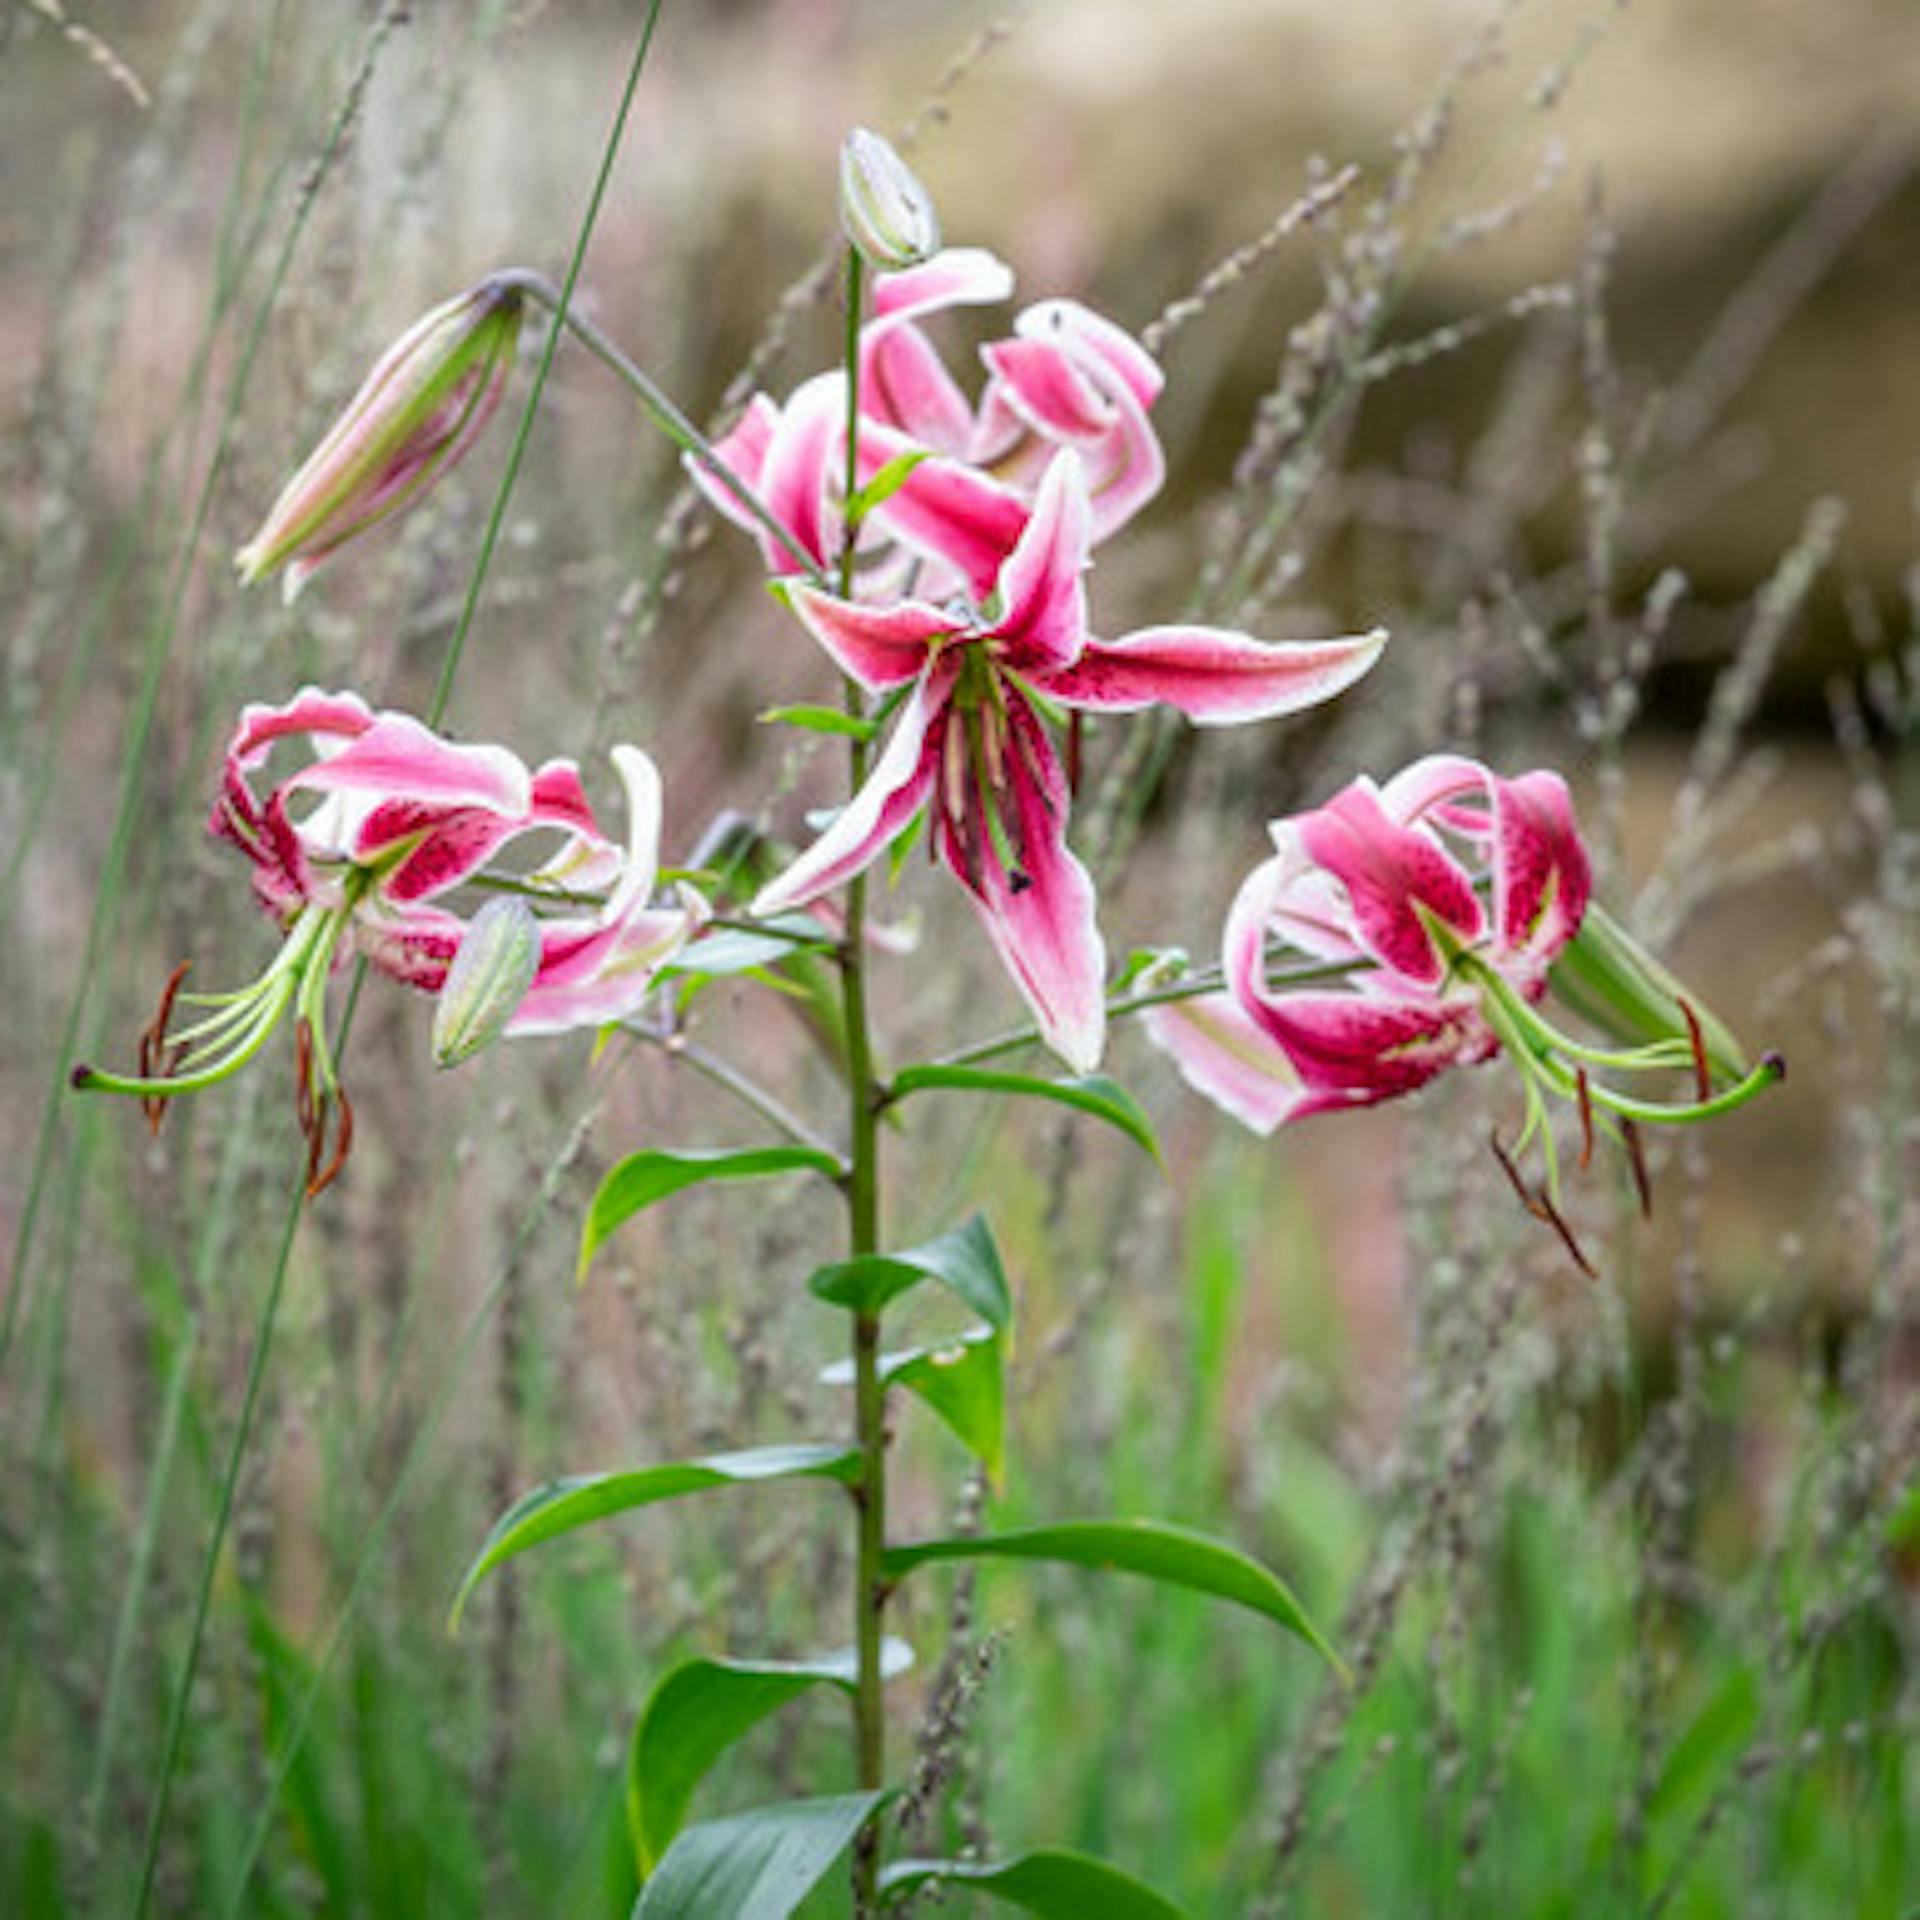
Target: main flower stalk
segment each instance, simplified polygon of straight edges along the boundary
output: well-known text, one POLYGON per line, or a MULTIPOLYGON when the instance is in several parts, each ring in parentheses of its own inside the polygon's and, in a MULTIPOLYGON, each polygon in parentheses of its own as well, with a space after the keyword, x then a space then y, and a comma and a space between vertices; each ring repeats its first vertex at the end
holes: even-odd
MULTIPOLYGON (((857 1521, 855 1619, 856 1658, 855 1733, 859 1786, 878 1791, 885 1782, 885 1730, 882 1661, 882 1615, 886 1596, 882 1566, 886 1532, 885 1394, 878 1367, 881 1325, 877 1311, 855 1315, 852 1346, 856 1443, 864 1457, 861 1478, 854 1490, 857 1521)), ((878 1115, 881 1091, 874 1076, 866 988, 866 881, 863 873, 850 882, 840 958, 849 1096, 849 1169, 846 1182, 850 1256, 856 1259, 879 1251, 878 1115)), ((864 278, 861 253, 849 244, 845 280, 847 343, 847 495, 857 486, 859 330, 864 278)), ((874 1820, 858 1836, 853 1860, 856 1914, 878 1911, 879 1828, 874 1820)), ((849 743, 849 798, 859 794, 868 776, 867 740, 857 734, 849 743)), ((841 593, 850 593, 857 530, 849 523, 838 561, 841 593)), ((848 676, 843 687, 848 713, 863 719, 866 698, 859 682, 848 676)))

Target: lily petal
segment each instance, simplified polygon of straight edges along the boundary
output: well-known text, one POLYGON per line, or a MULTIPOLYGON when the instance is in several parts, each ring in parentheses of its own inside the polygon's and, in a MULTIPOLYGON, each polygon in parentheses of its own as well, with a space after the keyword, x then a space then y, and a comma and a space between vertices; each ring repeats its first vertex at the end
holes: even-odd
POLYGON ((1219 725, 1259 720, 1297 711, 1333 697, 1364 675, 1377 661, 1388 637, 1384 631, 1319 642, 1264 643, 1239 633, 1193 625, 1148 628, 1109 643, 1090 638, 1075 662, 1039 680, 1044 692, 1065 705, 1098 712, 1129 712, 1157 702, 1173 706, 1201 725, 1219 725))
POLYGON ((957 629, 952 615, 914 599, 874 606, 847 601, 802 584, 787 590, 788 604, 840 669, 870 691, 881 691, 906 684, 926 670, 930 652, 957 629))
POLYGON ((531 804, 531 778, 519 758, 503 747, 456 744, 443 739, 410 716, 390 712, 381 714, 339 752, 296 773, 284 783, 284 789, 365 793, 454 807, 480 806, 518 819, 531 804))
POLYGON ((1043 1041, 1077 1073, 1091 1073, 1099 1064, 1105 1036, 1105 948, 1097 926, 1095 890, 1087 871, 1066 845, 1067 785, 1050 740, 1026 701, 1011 693, 1006 703, 1015 746, 1006 759, 1011 817, 1007 825, 1021 865, 1012 873, 1003 866, 990 835, 981 834, 975 883, 968 875, 968 849, 955 844, 951 819, 943 815, 939 847, 945 862, 968 890, 1006 967, 1033 1012, 1043 1041))
POLYGON ((1062 345, 1116 382, 1144 410, 1153 407, 1164 388, 1165 375, 1151 353, 1120 326, 1077 301, 1056 299, 1033 304, 1016 317, 1016 331, 1022 338, 1062 345))
POLYGON ((1089 559, 1089 513, 1082 469, 1076 455, 1063 451, 1049 467, 1025 530, 997 576, 1001 613, 992 633, 1006 666, 1015 671, 1052 675, 1077 659, 1086 641, 1086 600, 1083 576, 1089 559))
MULTIPOLYGON (((983 599, 991 592, 1000 568, 1028 526, 1028 510, 1018 493, 974 467, 936 455, 921 460, 871 518, 895 538, 923 555, 951 564, 961 572, 975 598, 983 599)), ((860 480, 864 486, 895 458, 925 450, 908 437, 876 422, 862 422, 858 450, 860 480)))
POLYGON ((1229 993, 1218 992, 1148 1008, 1141 1018, 1149 1040, 1169 1056, 1189 1085, 1257 1134, 1268 1137, 1284 1122, 1327 1105, 1327 1096, 1308 1090, 1285 1053, 1229 993))
MULTIPOLYGON (((759 492, 768 451, 781 418, 779 407, 766 393, 755 393, 735 427, 711 445, 716 460, 752 491, 759 492)), ((686 455, 682 460, 689 479, 712 507, 739 528, 757 535, 764 530, 731 490, 715 477, 705 464, 686 455)))
POLYGON ((1371 1104, 1415 1090, 1462 1060, 1480 1057, 1485 1027, 1473 1002, 1389 997, 1357 992, 1297 992, 1268 996, 1247 1010, 1253 1021, 1286 1053, 1306 1085, 1318 1091, 1338 1094, 1351 1104, 1371 1104))
POLYGON ((948 704, 958 670, 950 663, 935 663, 903 703, 887 746, 866 781, 835 820, 791 866, 762 889, 750 908, 755 916, 768 916, 802 906, 863 870, 905 829, 928 797, 937 771, 926 749, 929 729, 948 704))
POLYGON ((889 326, 956 305, 993 303, 1010 299, 1015 281, 1011 268, 991 252, 978 248, 948 248, 916 267, 876 276, 873 285, 873 319, 867 331, 883 331, 889 326))
POLYGON ((1348 895, 1356 937, 1384 966, 1403 980, 1431 989, 1442 984, 1447 964, 1422 917, 1423 911, 1443 921, 1467 942, 1481 937, 1485 918, 1468 876, 1427 828, 1402 826, 1388 815, 1372 782, 1362 779, 1294 823, 1306 855, 1339 882, 1348 895))
POLYGON ((974 432, 973 408, 934 347, 916 326, 906 323, 880 332, 869 326, 862 340, 861 405, 863 415, 893 428, 943 455, 964 457, 974 432))

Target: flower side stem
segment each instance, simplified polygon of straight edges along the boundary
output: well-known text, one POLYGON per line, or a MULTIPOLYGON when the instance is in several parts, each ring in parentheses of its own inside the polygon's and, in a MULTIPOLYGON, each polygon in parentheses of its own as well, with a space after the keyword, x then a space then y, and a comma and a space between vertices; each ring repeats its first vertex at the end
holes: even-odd
POLYGON ((603 329, 576 309, 544 276, 526 269, 509 269, 492 275, 495 284, 516 289, 547 310, 630 389, 654 426, 727 490, 801 567, 815 586, 826 585, 819 566, 766 505, 761 496, 720 460, 705 435, 665 392, 603 329))
MULTIPOLYGON (((856 1525, 855 1645, 856 1649, 855 1740, 858 1783, 863 1790, 878 1790, 885 1782, 885 1721, 881 1662, 882 1616, 886 1595, 882 1564, 886 1535, 885 1393, 878 1372, 881 1325, 877 1312, 855 1315, 852 1346, 856 1443, 864 1458, 861 1478, 854 1490, 856 1525)), ((850 1112, 847 1198, 850 1254, 856 1258, 879 1251, 878 1087, 873 1068, 866 981, 866 880, 860 875, 849 884, 841 964, 850 1112)), ((850 501, 857 487, 858 350, 864 267, 858 252, 849 246, 845 276, 847 401, 845 488, 850 501)), ((856 1915, 862 1918, 878 1912, 879 1825, 871 1820, 855 1842, 853 1876, 856 1915)), ((857 793, 868 775, 868 743, 853 737, 849 742, 849 793, 857 793)), ((839 589, 850 596, 857 530, 849 523, 839 558, 839 589)), ((863 690, 849 678, 843 690, 848 713, 864 718, 863 690)))

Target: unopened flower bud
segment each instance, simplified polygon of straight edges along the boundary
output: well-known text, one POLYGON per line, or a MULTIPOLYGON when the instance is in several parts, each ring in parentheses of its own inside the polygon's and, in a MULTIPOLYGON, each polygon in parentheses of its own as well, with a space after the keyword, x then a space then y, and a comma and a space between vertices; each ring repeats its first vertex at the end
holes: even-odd
POLYGON ((1549 977, 1553 993, 1575 1013, 1614 1040, 1636 1046, 1683 1039, 1697 1046, 1716 1077, 1737 1081, 1746 1077, 1752 1066, 1730 1029, 1597 903, 1589 903, 1577 933, 1555 960, 1549 977))
POLYGON ((881 136, 861 127, 848 134, 841 151, 840 184, 841 220, 846 237, 872 269, 894 271, 919 265, 939 250, 941 242, 937 214, 927 190, 890 143, 881 136))
POLYGON ((426 313, 384 354, 329 432, 287 484, 256 534, 234 557, 242 580, 248 586, 286 568, 285 596, 292 599, 317 566, 353 535, 406 508, 432 486, 478 437, 497 406, 516 351, 524 297, 511 282, 489 280, 426 313))
POLYGON ((540 965, 541 943, 538 921, 521 898, 499 895, 485 903, 475 915, 455 955, 438 998, 432 1030, 432 1051, 439 1067, 457 1066, 499 1038, 531 986, 540 965))

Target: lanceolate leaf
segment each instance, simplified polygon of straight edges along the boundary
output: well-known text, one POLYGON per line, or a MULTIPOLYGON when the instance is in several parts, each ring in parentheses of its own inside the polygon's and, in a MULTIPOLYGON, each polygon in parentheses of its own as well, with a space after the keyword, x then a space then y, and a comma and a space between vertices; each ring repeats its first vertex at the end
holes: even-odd
POLYGON ((856 489, 848 498, 845 516, 849 527, 858 527, 866 516, 897 493, 920 463, 930 456, 927 450, 915 449, 889 459, 866 484, 856 489))
POLYGON ((779 706, 763 711, 758 717, 762 723, 783 724, 811 732, 847 736, 862 740, 871 740, 879 730, 878 722, 870 718, 849 713, 834 707, 802 704, 779 706))
MULTIPOLYGON (((980 1327, 944 1344, 881 1354, 877 1363, 882 1384, 904 1387, 921 1398, 978 1458, 997 1487, 1003 1470, 1005 1375, 1001 1338, 990 1328, 980 1327)), ((852 1364, 840 1361, 820 1376, 831 1385, 851 1382, 852 1364)))
POLYGON ((979 1067, 926 1064, 904 1068, 890 1083, 896 1096, 924 1089, 948 1089, 1010 1094, 1050 1100, 1100 1118, 1124 1133, 1157 1161, 1160 1157, 1157 1138, 1145 1111, 1126 1089, 1106 1075, 1055 1079, 979 1067))
POLYGON ((931 1883, 979 1887, 1009 1904, 1055 1920, 1177 1920, 1185 1920, 1184 1912, 1145 1884, 1090 1856, 1062 1849, 1040 1849, 1004 1862, 964 1862, 912 1859, 894 1863, 881 1874, 882 1897, 890 1904, 931 1883))
MULTIPOLYGON (((857 1685, 857 1657, 851 1649, 808 1662, 751 1662, 705 1658, 692 1659, 673 1669, 654 1688, 636 1724, 629 1755, 627 1802, 630 1828, 641 1878, 653 1873, 681 1826, 693 1791, 720 1755, 761 1720, 823 1683, 851 1694, 857 1685)), ((906 1642, 889 1637, 882 1646, 882 1671, 889 1679, 912 1666, 913 1652, 906 1642)))
POLYGON ((596 1251, 618 1227, 646 1208, 689 1187, 717 1180, 737 1180, 802 1170, 837 1176, 841 1168, 835 1156, 823 1150, 793 1144, 750 1149, 680 1152, 646 1150, 627 1157, 608 1172, 594 1196, 583 1230, 577 1272, 582 1278, 596 1251))
POLYGON ((777 1803, 686 1829, 671 1844, 634 1908, 634 1920, 787 1920, 844 1855, 858 1832, 889 1795, 875 1791, 842 1796, 777 1803))
POLYGON ((859 1478, 863 1456, 858 1448, 843 1445, 797 1444, 725 1453, 635 1470, 552 1480, 523 1495, 496 1523, 463 1580, 452 1609, 450 1628, 457 1630, 463 1609, 479 1581, 498 1565, 533 1546, 621 1512, 712 1488, 776 1480, 825 1479, 849 1484, 859 1478))
POLYGON ((1346 1676, 1344 1666, 1286 1586, 1272 1572, 1232 1547, 1191 1531, 1156 1521, 1072 1521, 971 1537, 939 1538, 889 1547, 883 1558, 883 1570, 894 1578, 925 1562, 982 1558, 1012 1558, 1069 1563, 1096 1569, 1125 1572, 1220 1597, 1271 1618, 1306 1641, 1346 1676))
POLYGON ((807 1285, 820 1299, 855 1312, 876 1312, 909 1288, 929 1279, 945 1287, 997 1332, 1004 1333, 1011 1317, 1010 1293, 995 1243, 983 1217, 977 1214, 955 1229, 917 1248, 900 1253, 868 1256, 827 1266, 813 1273, 807 1285))

